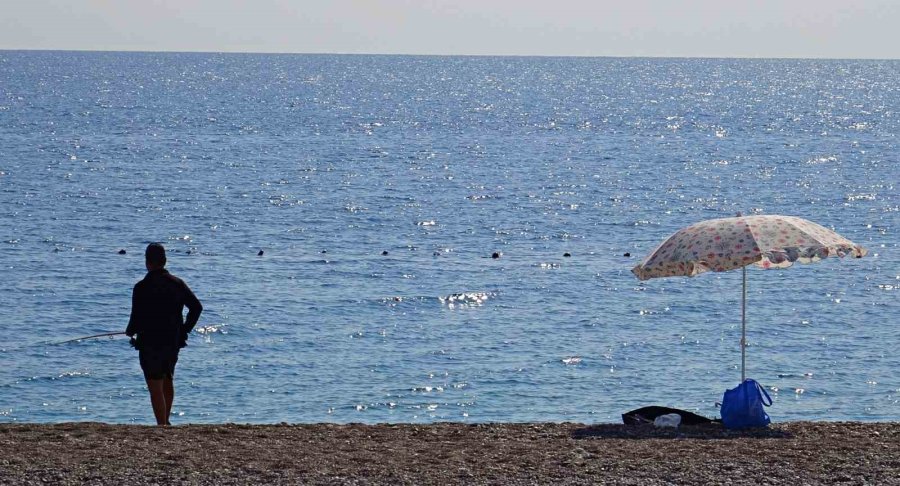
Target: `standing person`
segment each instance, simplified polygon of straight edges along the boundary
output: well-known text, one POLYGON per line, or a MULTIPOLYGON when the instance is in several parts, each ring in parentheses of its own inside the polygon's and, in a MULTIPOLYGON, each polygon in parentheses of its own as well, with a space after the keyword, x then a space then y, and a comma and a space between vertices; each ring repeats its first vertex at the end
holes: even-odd
POLYGON ((145 259, 147 275, 134 286, 131 316, 125 333, 131 337, 137 336, 132 342, 139 352, 139 360, 148 388, 157 425, 170 425, 169 418, 174 397, 173 376, 180 348, 186 346, 187 336, 197 323, 203 306, 187 285, 165 269, 166 256, 164 247, 158 243, 152 243, 146 248, 145 259), (185 305, 189 311, 185 320, 182 315, 185 305))

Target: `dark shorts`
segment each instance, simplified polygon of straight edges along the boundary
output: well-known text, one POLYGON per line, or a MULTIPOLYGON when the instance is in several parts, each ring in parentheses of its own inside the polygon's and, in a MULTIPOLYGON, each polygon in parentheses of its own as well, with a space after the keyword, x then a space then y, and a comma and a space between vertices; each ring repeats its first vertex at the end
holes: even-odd
POLYGON ((179 349, 174 347, 166 347, 162 348, 153 348, 141 349, 139 352, 139 361, 145 377, 145 379, 154 379, 173 378, 178 356, 179 349))

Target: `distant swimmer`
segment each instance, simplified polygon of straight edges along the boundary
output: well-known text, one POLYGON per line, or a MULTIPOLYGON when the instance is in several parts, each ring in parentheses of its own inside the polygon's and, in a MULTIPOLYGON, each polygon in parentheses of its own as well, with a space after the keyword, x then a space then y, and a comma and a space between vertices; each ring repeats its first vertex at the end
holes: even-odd
POLYGON ((499 252, 494 252, 491 257, 493 259, 498 259, 501 257, 501 253, 499 252))
POLYGON ((197 323, 203 306, 185 282, 165 270, 166 260, 165 248, 160 243, 150 243, 145 253, 146 276, 134 286, 130 319, 125 333, 132 338, 132 343, 139 352, 139 360, 150 395, 152 408, 158 425, 171 425, 169 419, 174 396, 173 378, 180 348, 186 346, 188 335, 197 323), (184 307, 189 308, 186 319, 182 315, 184 307))
POLYGON ((264 255, 264 251, 261 249, 260 249, 257 254, 257 256, 262 256, 264 255))
POLYGON ((628 252, 627 252, 622 256, 626 257, 630 257, 632 255, 628 252))
POLYGON ((385 250, 386 251, 382 251, 381 255, 384 256, 390 255, 389 254, 389 252, 385 250))
POLYGON ((125 255, 127 253, 125 249, 120 249, 118 252, 119 255, 125 255))
POLYGON ((571 257, 571 254, 567 252, 563 254, 563 257, 571 257))

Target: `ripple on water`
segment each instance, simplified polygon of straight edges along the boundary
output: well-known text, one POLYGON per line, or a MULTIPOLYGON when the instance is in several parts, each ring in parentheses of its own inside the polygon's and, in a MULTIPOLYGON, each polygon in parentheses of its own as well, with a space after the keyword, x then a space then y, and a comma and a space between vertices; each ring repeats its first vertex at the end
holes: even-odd
POLYGON ((218 325, 214 325, 196 326, 193 331, 199 334, 204 335, 217 334, 215 333, 224 334, 228 334, 227 324, 220 324, 218 325))
POLYGON ((473 307, 482 306, 489 299, 497 295, 495 292, 464 292, 451 294, 446 296, 438 297, 438 300, 449 308, 460 307, 473 307))

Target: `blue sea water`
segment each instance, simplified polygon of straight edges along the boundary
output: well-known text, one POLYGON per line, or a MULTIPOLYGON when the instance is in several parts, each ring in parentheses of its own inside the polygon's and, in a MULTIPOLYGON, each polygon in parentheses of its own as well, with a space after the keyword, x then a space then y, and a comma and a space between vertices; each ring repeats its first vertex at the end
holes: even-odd
POLYGON ((868 257, 748 273, 748 374, 771 390, 773 420, 899 420, 898 335, 900 184, 900 61, 445 57, 39 52, 0 51, 0 422, 93 421, 151 423, 152 417, 136 354, 122 338, 52 344, 69 338, 125 329, 133 284, 144 275, 142 249, 153 240, 168 245, 170 270, 190 283, 206 309, 179 362, 173 423, 536 421, 617 422, 622 412, 645 405, 668 405, 716 417, 723 391, 740 382, 740 272, 638 282, 629 270, 671 232, 699 220, 743 214, 790 214, 816 221, 869 248, 868 257))

